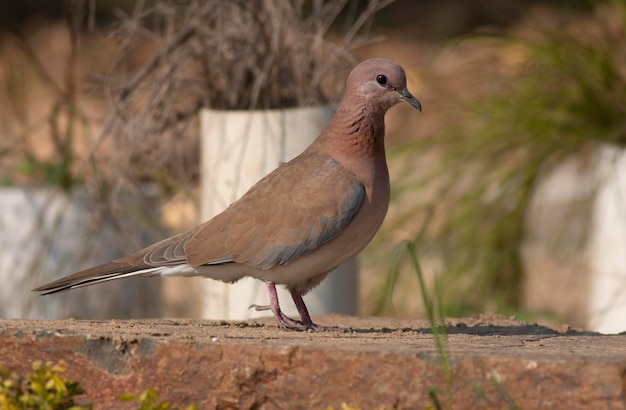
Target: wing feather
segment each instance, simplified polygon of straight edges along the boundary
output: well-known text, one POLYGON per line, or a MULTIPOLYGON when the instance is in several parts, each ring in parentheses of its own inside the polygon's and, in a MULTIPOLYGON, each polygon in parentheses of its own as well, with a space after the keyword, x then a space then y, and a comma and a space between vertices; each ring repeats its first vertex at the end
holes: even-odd
POLYGON ((223 212, 194 231, 184 244, 188 262, 194 266, 232 261, 263 269, 268 269, 278 264, 286 264, 336 237, 359 210, 365 197, 365 189, 355 176, 330 157, 320 154, 299 157, 295 160, 283 165, 255 185, 240 199, 223 212))

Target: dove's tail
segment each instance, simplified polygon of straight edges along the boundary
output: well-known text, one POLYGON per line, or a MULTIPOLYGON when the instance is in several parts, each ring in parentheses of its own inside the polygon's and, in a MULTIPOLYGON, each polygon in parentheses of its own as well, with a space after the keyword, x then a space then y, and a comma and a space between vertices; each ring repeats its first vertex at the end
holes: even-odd
POLYGON ((141 266, 132 266, 114 261, 100 265, 78 272, 74 274, 51 282, 36 288, 32 291, 39 292, 44 295, 60 292, 66 290, 87 286, 118 279, 136 276, 151 276, 160 275, 164 267, 154 267, 145 265, 141 266))

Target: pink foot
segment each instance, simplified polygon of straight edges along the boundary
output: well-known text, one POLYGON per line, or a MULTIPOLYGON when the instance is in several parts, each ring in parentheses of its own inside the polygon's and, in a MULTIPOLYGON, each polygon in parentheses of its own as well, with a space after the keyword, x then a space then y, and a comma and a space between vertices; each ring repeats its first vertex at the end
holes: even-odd
POLYGON ((340 331, 344 329, 329 327, 325 327, 314 324, 311 319, 308 311, 300 293, 294 290, 290 291, 295 304, 301 317, 301 321, 293 319, 284 314, 280 308, 278 297, 275 285, 273 282, 267 282, 268 290, 270 298, 270 304, 266 305, 251 305, 250 308, 253 308, 257 311, 264 311, 268 310, 272 311, 279 327, 284 329, 301 330, 328 331, 340 331))

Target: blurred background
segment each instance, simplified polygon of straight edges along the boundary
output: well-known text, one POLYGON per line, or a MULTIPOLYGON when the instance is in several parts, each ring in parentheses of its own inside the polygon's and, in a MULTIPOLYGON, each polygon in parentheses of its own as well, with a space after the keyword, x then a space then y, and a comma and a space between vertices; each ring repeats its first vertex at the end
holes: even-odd
POLYGON ((626 124, 626 1, 426 0, 368 1, 172 1, 75 0, 57 1, 0 2, 0 279, 0 318, 58 318, 199 317, 201 310, 200 279, 132 279, 45 297, 34 297, 29 290, 39 284, 122 255, 199 223, 201 163, 198 112, 205 108, 224 110, 271 109, 332 104, 340 99, 346 75, 356 62, 373 56, 394 59, 406 69, 409 89, 424 105, 421 115, 403 104, 388 112, 386 141, 392 185, 392 204, 383 228, 360 258, 359 314, 421 318, 423 307, 418 279, 406 245, 415 246, 427 287, 444 316, 455 317, 494 312, 541 323, 563 324, 606 332, 626 331, 626 124))

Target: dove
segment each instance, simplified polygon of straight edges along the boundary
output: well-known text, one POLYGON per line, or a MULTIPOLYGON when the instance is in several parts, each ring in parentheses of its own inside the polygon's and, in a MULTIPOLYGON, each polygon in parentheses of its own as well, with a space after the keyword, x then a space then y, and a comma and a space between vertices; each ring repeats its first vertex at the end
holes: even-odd
POLYGON ((232 283, 247 276, 266 282, 270 304, 250 306, 258 311, 270 310, 280 328, 300 330, 325 330, 332 329, 313 323, 302 296, 320 283, 332 270, 361 251, 372 239, 385 219, 390 199, 390 183, 384 145, 386 112, 399 102, 406 102, 421 112, 421 104, 407 89, 405 72, 401 66, 389 59, 373 58, 356 65, 348 75, 344 96, 329 124, 300 155, 281 165, 258 182, 220 214, 192 229, 149 246, 130 255, 70 275, 38 287, 34 291, 47 294, 133 276, 199 276, 232 283), (300 320, 290 318, 281 311, 275 285, 282 285, 288 290, 300 315, 300 320))

